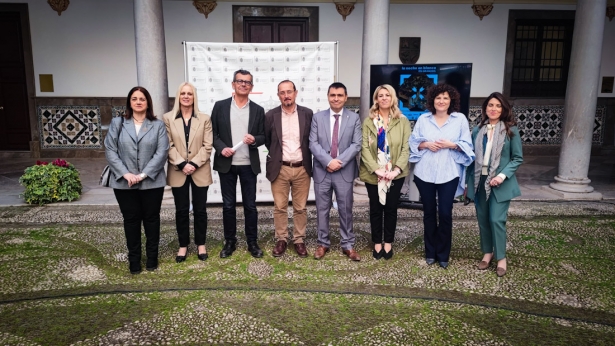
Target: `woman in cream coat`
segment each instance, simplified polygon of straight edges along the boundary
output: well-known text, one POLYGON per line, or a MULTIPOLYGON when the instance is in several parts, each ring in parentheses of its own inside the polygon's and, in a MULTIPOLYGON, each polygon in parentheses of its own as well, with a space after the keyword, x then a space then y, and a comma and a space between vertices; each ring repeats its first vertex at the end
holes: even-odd
POLYGON ((190 240, 189 226, 190 188, 192 191, 192 200, 194 215, 194 240, 197 247, 199 260, 205 261, 208 257, 205 245, 206 241, 207 219, 206 204, 207 200, 208 186, 212 184, 212 177, 210 161, 213 139, 212 126, 210 116, 199 111, 196 89, 192 84, 185 82, 180 85, 177 92, 173 109, 164 115, 164 122, 166 126, 170 144, 168 155, 167 184, 171 186, 174 197, 176 209, 176 225, 178 236, 179 248, 176 258, 177 263, 185 261, 190 240))
POLYGON ((397 208, 404 179, 409 173, 408 161, 409 157, 409 147, 408 142, 411 132, 409 122, 397 107, 398 101, 394 88, 386 84, 377 87, 373 95, 373 105, 370 110, 369 117, 364 120, 362 128, 362 147, 359 174, 361 180, 365 182, 369 199, 372 240, 374 244, 373 255, 375 259, 383 258, 389 260, 393 255, 392 244, 394 240, 397 220, 397 208))

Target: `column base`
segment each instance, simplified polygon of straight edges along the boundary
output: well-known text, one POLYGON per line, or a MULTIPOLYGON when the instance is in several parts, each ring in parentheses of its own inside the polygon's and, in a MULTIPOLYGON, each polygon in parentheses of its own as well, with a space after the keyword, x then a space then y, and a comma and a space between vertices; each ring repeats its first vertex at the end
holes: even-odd
POLYGON ((555 190, 566 192, 581 193, 589 193, 595 190, 593 187, 589 186, 591 180, 587 178, 579 179, 573 179, 563 178, 558 175, 554 177, 555 182, 548 185, 555 190))
MULTIPOLYGON (((562 191, 558 189, 555 189, 550 186, 542 186, 541 189, 548 192, 553 194, 563 199, 572 200, 602 200, 602 194, 598 192, 593 191, 593 188, 589 187, 592 189, 592 192, 572 192, 562 191)), ((550 183, 553 185, 557 183, 550 183)))

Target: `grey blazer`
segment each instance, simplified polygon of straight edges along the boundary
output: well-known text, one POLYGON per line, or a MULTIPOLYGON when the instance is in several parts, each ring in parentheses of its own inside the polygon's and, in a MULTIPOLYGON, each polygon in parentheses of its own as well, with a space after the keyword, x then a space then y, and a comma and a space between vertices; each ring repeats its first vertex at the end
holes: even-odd
MULTIPOLYGON (((333 174, 340 174, 343 180, 350 183, 358 176, 358 169, 356 157, 361 150, 362 138, 362 132, 360 119, 358 114, 344 108, 342 112, 342 121, 338 136, 338 148, 339 154, 336 158, 342 161, 342 168, 333 174)), ((313 179, 315 183, 321 183, 325 178, 328 173, 326 169, 328 164, 332 159, 330 154, 331 144, 331 137, 330 110, 328 109, 317 113, 313 115, 309 140, 310 144, 309 146, 314 158, 313 163, 313 179)))
POLYGON ((127 120, 122 117, 117 117, 112 120, 104 142, 106 156, 111 172, 110 187, 117 189, 148 189, 164 187, 166 183, 166 176, 164 170, 169 148, 169 142, 165 126, 162 121, 145 119, 138 136, 132 119, 127 120), (122 175, 127 173, 139 174, 143 173, 147 174, 147 178, 141 182, 130 187, 122 175), (120 125, 122 128, 120 133, 120 125))

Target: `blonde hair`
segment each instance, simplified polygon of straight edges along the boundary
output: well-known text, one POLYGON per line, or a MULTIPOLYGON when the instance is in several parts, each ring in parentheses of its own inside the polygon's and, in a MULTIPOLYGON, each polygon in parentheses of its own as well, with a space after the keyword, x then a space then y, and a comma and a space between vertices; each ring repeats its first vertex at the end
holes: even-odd
POLYGON ((391 104, 389 112, 391 118, 399 118, 403 115, 400 110, 398 106, 399 101, 396 95, 395 89, 390 85, 384 84, 377 87, 373 95, 373 104, 369 111, 369 117, 372 119, 378 117, 379 111, 379 106, 377 102, 378 92, 385 88, 389 93, 391 97, 391 104))
POLYGON ((174 103, 174 105, 171 111, 173 115, 175 115, 179 112, 180 108, 180 96, 181 90, 184 86, 188 86, 192 89, 193 95, 193 106, 192 104, 194 114, 199 114, 198 101, 197 93, 196 88, 194 85, 188 82, 182 82, 178 87, 174 103))

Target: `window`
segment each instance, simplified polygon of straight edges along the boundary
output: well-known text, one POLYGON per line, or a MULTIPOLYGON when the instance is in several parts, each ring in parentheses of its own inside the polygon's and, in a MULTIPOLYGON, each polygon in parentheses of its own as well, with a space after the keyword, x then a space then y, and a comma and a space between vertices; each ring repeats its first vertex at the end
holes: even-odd
POLYGON ((509 85, 508 94, 512 97, 565 97, 574 23, 572 11, 529 11, 511 11, 511 17, 509 23, 505 85, 509 85))

